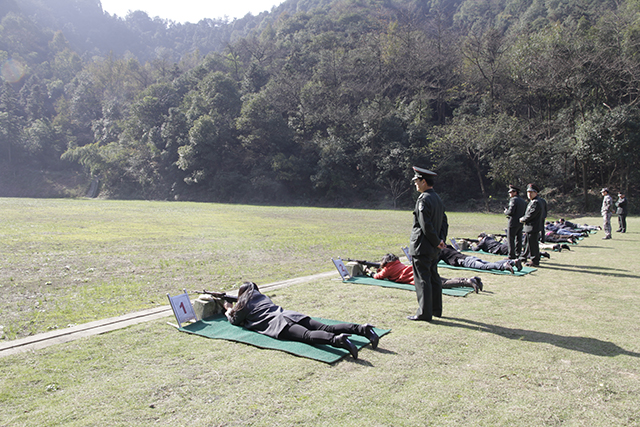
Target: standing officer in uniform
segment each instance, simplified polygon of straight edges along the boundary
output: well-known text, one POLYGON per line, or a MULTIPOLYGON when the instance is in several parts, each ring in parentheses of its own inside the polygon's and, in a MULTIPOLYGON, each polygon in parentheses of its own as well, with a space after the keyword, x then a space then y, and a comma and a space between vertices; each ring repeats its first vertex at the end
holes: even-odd
POLYGON ((509 259, 518 259, 522 251, 522 237, 523 225, 519 220, 525 213, 527 204, 519 195, 520 189, 510 184, 508 192, 510 197, 509 206, 505 208, 504 213, 508 219, 507 235, 508 245, 508 253, 509 259))
POLYGON ((523 230, 525 234, 524 247, 519 259, 523 262, 528 258, 532 259, 524 265, 535 267, 539 266, 540 259, 539 240, 539 234, 543 229, 541 222, 543 207, 538 198, 539 188, 534 184, 528 184, 527 191, 527 195, 530 200, 528 204, 524 215, 518 220, 524 224, 523 230))
POLYGON ((412 257, 412 261, 418 308, 415 315, 407 317, 410 320, 432 321, 432 316, 442 317, 442 285, 437 266, 439 259, 440 249, 444 248, 448 230, 448 224, 443 202, 433 189, 435 173, 423 168, 413 166, 415 174, 413 179, 416 189, 421 193, 416 202, 413 226, 410 239, 409 253, 412 257))
POLYGON ((627 204, 627 200, 624 193, 620 192, 618 194, 618 199, 615 204, 617 208, 616 213, 618 216, 619 227, 617 232, 625 233, 626 231, 627 204))
POLYGON ((605 235, 602 240, 612 239, 611 233, 612 229, 611 224, 611 218, 613 210, 613 200, 609 193, 608 188, 604 188, 600 191, 603 196, 603 200, 601 208, 601 214, 603 218, 603 228, 605 235))

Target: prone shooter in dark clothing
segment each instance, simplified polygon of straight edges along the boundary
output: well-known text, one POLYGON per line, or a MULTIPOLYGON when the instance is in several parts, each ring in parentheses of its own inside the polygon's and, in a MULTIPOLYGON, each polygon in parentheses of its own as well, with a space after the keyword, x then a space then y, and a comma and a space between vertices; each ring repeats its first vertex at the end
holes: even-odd
POLYGON ((315 320, 306 315, 280 307, 273 303, 269 297, 261 293, 254 282, 246 282, 239 288, 237 304, 225 300, 224 305, 226 310, 225 314, 231 324, 244 327, 262 334, 278 339, 304 342, 310 344, 325 344, 348 350, 354 359, 358 359, 358 349, 348 338, 350 334, 365 336, 371 343, 373 349, 377 348, 379 338, 372 325, 368 324, 359 325, 350 323, 344 323, 333 325, 328 325, 315 320))
POLYGON ((488 253, 503 255, 509 255, 509 246, 501 241, 498 241, 493 237, 482 232, 478 237, 478 242, 471 245, 472 250, 477 251, 481 250, 488 253))
POLYGON ((514 273, 514 268, 515 266, 519 272, 522 268, 522 265, 520 261, 507 259, 493 262, 486 261, 474 256, 462 254, 450 245, 446 245, 446 247, 440 251, 440 259, 449 265, 470 268, 480 270, 505 270, 514 273))

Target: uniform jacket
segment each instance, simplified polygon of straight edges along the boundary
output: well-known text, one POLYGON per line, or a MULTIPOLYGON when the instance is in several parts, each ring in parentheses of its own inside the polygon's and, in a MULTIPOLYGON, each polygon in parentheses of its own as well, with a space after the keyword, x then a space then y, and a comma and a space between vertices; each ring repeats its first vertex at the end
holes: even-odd
POLYGON ((234 325, 241 326, 274 338, 277 338, 284 328, 290 324, 299 322, 309 316, 289 310, 286 310, 281 307, 274 304, 269 297, 256 290, 254 290, 250 299, 244 307, 231 315, 228 320, 234 325))
POLYGON ((617 215, 627 215, 627 202, 626 198, 619 198, 616 204, 617 209, 616 212, 617 215))
POLYGON ((457 266, 461 265, 461 261, 468 257, 468 256, 461 253, 454 249, 451 245, 447 245, 441 252, 438 258, 443 261, 447 264, 453 266, 457 266))
POLYGON ((479 251, 481 250, 486 252, 495 254, 508 255, 509 251, 508 246, 495 240, 495 239, 489 236, 486 236, 480 240, 477 245, 473 246, 473 250, 479 251))
POLYGON ((527 204, 520 196, 515 196, 510 198, 509 205, 504 212, 508 219, 508 227, 511 228, 517 229, 521 227, 519 220, 525 213, 527 204))
POLYGON ((443 202, 432 188, 420 194, 417 200, 414 212, 414 220, 410 240, 409 255, 426 255, 437 256, 439 250, 438 246, 441 241, 446 241, 448 230, 448 224, 443 202))
POLYGON ((401 283, 410 284, 414 284, 413 272, 413 268, 410 264, 409 266, 405 265, 398 260, 392 262, 385 265, 378 273, 374 274, 373 279, 387 279, 394 282, 401 283))
POLYGON ((607 195, 603 197, 603 201, 601 209, 601 215, 604 215, 608 213, 612 213, 613 211, 613 201, 612 197, 608 194, 607 195))
POLYGON ((540 221, 540 227, 541 228, 538 230, 542 232, 545 228, 545 224, 547 216, 547 204, 546 200, 539 196, 536 198, 538 199, 541 206, 540 221))
POLYGON ((528 203, 525 213, 521 219, 524 224, 523 231, 530 233, 540 232, 543 229, 541 220, 543 207, 538 196, 528 203))

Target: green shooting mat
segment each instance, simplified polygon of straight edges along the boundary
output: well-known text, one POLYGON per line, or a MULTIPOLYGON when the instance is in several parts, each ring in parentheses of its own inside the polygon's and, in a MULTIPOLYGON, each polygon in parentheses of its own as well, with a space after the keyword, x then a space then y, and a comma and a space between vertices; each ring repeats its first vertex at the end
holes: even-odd
MULTIPOLYGON (((367 276, 356 276, 343 281, 345 283, 353 283, 365 285, 370 285, 414 291, 415 293, 415 285, 398 283, 387 280, 374 279, 367 276)), ((475 292, 472 287, 458 287, 454 288, 443 288, 442 293, 446 295, 455 296, 460 296, 464 297, 469 293, 475 292)))
MULTIPOLYGON (((222 339, 252 345, 264 349, 271 349, 283 351, 297 356, 304 357, 331 364, 350 354, 347 350, 326 345, 312 345, 300 342, 279 340, 229 323, 223 313, 179 328, 180 331, 213 339, 222 339)), ((370 342, 364 337, 351 335, 350 340, 359 350, 370 342)), ((345 323, 339 321, 319 318, 314 319, 326 324, 332 324, 345 323)), ((387 334, 390 330, 374 328, 375 332, 381 337, 387 334)))
POLYGON ((522 276, 528 274, 537 270, 536 268, 523 266, 522 271, 517 271, 514 266, 514 272, 513 274, 508 271, 502 270, 490 269, 492 270, 483 270, 457 266, 452 266, 442 261, 439 261, 438 268, 444 268, 460 270, 466 270, 476 272, 485 272, 495 274, 515 276, 522 276))
MULTIPOLYGON (((463 250, 459 251, 462 252, 472 254, 492 255, 495 255, 503 257, 506 255, 500 254, 496 254, 484 251, 484 250, 475 251, 470 249, 466 249, 468 250, 463 250)), ((473 256, 477 256, 479 255, 475 255, 473 256)))

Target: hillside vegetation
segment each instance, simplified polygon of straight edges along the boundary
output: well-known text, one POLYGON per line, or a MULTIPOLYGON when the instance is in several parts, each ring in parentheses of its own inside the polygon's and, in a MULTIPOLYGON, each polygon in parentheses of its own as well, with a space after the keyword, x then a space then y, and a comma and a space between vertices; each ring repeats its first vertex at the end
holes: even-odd
MULTIPOLYGON (((98 0, 9 1, 0 8, 0 55, 3 83, 0 93, 0 159, 4 174, 36 176, 59 171, 83 174, 86 184, 53 195, 84 194, 91 180, 100 180, 100 197, 385 207, 410 206, 413 194, 409 190, 410 166, 416 164, 438 171, 438 190, 450 207, 497 209, 492 200, 503 197, 505 185, 536 182, 556 208, 567 211, 596 210, 600 187, 609 186, 633 196, 637 192, 640 118, 638 107, 640 8, 635 1, 432 1, 394 0, 287 1, 270 12, 233 21, 208 19, 192 24, 180 24, 134 12, 123 18, 104 14, 98 0)), ((28 185, 16 194, 0 183, 0 195, 30 195, 28 185)))

